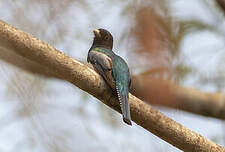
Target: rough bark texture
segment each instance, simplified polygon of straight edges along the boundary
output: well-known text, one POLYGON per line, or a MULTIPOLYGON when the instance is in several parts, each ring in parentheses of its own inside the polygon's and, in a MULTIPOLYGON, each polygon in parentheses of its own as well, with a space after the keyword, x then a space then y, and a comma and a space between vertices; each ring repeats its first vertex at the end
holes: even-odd
MULTIPOLYGON (((152 104, 156 104, 162 106, 179 109, 197 114, 203 115, 205 116, 217 118, 225 120, 225 98, 224 94, 220 93, 208 93, 202 92, 196 89, 189 88, 185 88, 174 84, 168 81, 164 80, 155 79, 148 76, 142 75, 132 76, 132 86, 131 93, 140 98, 146 102, 152 104)), ((16 53, 11 45, 6 43, 2 41, 0 47, 1 52, 0 53, 0 59, 33 73, 37 73, 49 77, 56 77, 61 79, 65 79, 59 75, 47 66, 43 66, 38 62, 29 59, 17 54, 16 53)))
MULTIPOLYGON (((23 32, 9 25, 2 21, 0 21, 0 45, 3 47, 15 52, 20 56, 29 60, 44 68, 54 72, 54 75, 60 78, 68 81, 72 83, 78 87, 94 96, 110 107, 120 112, 120 108, 118 100, 116 96, 108 87, 98 74, 93 70, 89 68, 85 65, 73 59, 58 51, 53 47, 45 43, 31 35, 23 32)), ((221 152, 225 151, 225 149, 211 141, 192 131, 184 127, 180 124, 165 116, 158 111, 153 108, 134 96, 130 94, 131 114, 132 120, 141 126, 159 137, 164 140, 178 148, 185 151, 208 152, 221 152)))

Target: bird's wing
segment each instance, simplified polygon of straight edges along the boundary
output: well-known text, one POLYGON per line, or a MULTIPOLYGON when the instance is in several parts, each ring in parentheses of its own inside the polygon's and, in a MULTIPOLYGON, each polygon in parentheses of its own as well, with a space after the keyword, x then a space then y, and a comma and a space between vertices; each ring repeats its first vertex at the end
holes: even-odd
POLYGON ((110 86, 113 89, 115 89, 114 78, 113 80, 112 73, 112 62, 111 58, 106 55, 103 53, 96 51, 90 51, 88 55, 88 59, 91 63, 97 70, 98 72, 110 86))

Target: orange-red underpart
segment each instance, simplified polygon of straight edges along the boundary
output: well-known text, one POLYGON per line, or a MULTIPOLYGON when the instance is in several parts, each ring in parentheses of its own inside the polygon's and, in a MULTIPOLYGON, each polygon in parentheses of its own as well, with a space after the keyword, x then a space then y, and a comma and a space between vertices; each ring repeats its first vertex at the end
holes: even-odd
POLYGON ((97 69, 92 65, 94 70, 98 73, 97 69))

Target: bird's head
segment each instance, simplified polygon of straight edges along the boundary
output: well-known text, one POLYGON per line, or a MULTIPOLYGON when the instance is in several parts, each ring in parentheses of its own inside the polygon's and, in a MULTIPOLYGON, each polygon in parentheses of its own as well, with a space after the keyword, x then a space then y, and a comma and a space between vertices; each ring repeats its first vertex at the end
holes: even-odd
POLYGON ((113 38, 111 34, 111 33, 104 29, 100 29, 102 28, 93 30, 95 36, 94 37, 93 46, 98 46, 110 49, 112 49, 113 45, 113 38))

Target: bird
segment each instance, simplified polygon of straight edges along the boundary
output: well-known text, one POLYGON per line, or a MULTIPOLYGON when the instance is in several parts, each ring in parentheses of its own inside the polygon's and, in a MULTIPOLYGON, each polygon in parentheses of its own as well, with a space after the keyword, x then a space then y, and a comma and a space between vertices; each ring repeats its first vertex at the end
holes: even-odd
POLYGON ((114 53, 112 49, 113 49, 113 37, 110 32, 105 29, 99 28, 101 29, 94 29, 93 31, 94 35, 94 39, 91 47, 88 52, 87 62, 92 64, 94 68, 102 77, 113 91, 116 91, 120 105, 124 122, 129 125, 132 125, 131 120, 130 110, 129 99, 129 90, 131 83, 129 68, 126 62, 119 56, 114 53))

